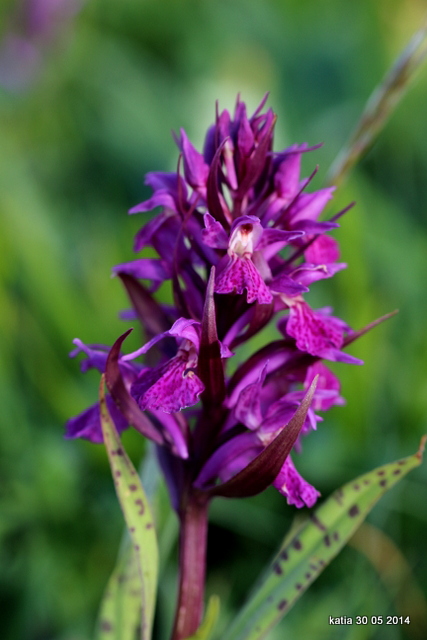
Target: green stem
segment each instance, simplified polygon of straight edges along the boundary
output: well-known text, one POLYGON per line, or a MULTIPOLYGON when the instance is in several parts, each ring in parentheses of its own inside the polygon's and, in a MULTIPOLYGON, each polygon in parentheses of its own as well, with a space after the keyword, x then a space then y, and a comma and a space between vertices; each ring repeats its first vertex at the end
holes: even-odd
POLYGON ((207 534, 208 522, 208 498, 199 492, 191 490, 180 512, 180 535, 179 564, 180 570, 178 600, 172 636, 172 640, 182 640, 195 633, 202 621, 205 583, 207 534))

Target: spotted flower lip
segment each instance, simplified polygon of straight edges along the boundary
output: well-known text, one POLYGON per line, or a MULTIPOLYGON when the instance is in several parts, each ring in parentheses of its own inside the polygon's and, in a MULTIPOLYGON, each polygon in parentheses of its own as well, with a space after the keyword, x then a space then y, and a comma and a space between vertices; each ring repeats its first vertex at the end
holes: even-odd
MULTIPOLYGON (((164 337, 174 337, 179 343, 177 355, 171 359, 155 368, 143 370, 131 386, 131 393, 142 410, 151 409, 164 411, 166 413, 173 413, 197 403, 200 395, 204 390, 204 384, 197 375, 198 355, 200 347, 200 338, 201 326, 198 321, 179 318, 173 325, 171 329, 156 336, 137 351, 123 357, 124 361, 133 359, 140 355, 145 353, 155 344, 164 337)), ((233 354, 225 345, 221 345, 221 357, 229 357, 233 354)))
POLYGON ((298 349, 311 355, 335 361, 339 361, 354 364, 363 364, 362 361, 340 350, 344 343, 344 336, 350 329, 342 320, 330 315, 330 309, 324 309, 315 311, 301 298, 287 301, 290 306, 289 316, 278 323, 278 329, 294 338, 298 349))
POLYGON ((290 241, 303 235, 303 231, 291 232, 282 230, 264 229, 260 221, 256 216, 250 215, 241 216, 234 221, 230 230, 230 236, 227 243, 227 235, 221 224, 213 219, 209 214, 205 214, 206 229, 204 235, 204 240, 211 246, 218 248, 227 248, 227 253, 219 263, 215 289, 215 293, 233 293, 242 294, 246 288, 247 294, 247 302, 251 303, 256 300, 261 304, 269 304, 273 298, 268 286, 264 280, 262 273, 268 278, 271 274, 266 260, 273 244, 273 253, 290 241))

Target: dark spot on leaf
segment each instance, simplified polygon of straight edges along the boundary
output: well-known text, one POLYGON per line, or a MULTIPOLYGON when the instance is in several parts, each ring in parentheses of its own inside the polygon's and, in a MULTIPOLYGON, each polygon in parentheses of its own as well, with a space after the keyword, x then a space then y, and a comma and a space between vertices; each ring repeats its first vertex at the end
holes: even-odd
POLYGON ((278 605, 278 610, 283 611, 281 610, 285 609, 288 603, 287 600, 281 600, 278 605))
POLYGON ((147 529, 151 529, 153 526, 154 525, 150 522, 148 523, 147 523, 145 528, 147 529))
POLYGON ((138 511, 138 515, 143 515, 144 513, 144 505, 142 500, 140 499, 134 501, 134 504, 140 507, 140 510, 138 511))
POLYGON ((305 575, 305 577, 308 581, 311 577, 311 573, 307 572, 305 575))
POLYGON ((120 477, 121 476, 121 472, 122 471, 119 470, 115 471, 115 475, 116 477, 120 477))
POLYGON ((339 534, 336 530, 333 534, 333 539, 336 541, 340 540, 339 539, 339 534))
POLYGON ((401 466, 405 465, 408 462, 405 460, 399 460, 397 464, 401 466))
POLYGON ((330 546, 331 542, 330 536, 329 535, 325 535, 327 536, 324 536, 324 543, 326 546, 330 546))
POLYGON ((369 485, 370 483, 370 481, 367 477, 365 480, 364 478, 364 483, 365 485, 369 485))
POLYGON ((380 481, 379 484, 379 485, 383 487, 387 485, 387 479, 384 479, 380 481))
POLYGON ((385 474, 385 470, 379 470, 378 472, 377 470, 377 475, 381 476, 385 474))
POLYGON ((348 513, 350 517, 354 517, 358 515, 359 513, 359 508, 357 505, 354 505, 349 509, 348 513))
POLYGON ((354 490, 358 491, 360 487, 360 485, 356 483, 353 485, 354 490))
POLYGON ((273 565, 273 569, 274 571, 277 575, 281 575, 283 572, 283 571, 279 563, 277 562, 273 565))
POLYGON ((325 531, 326 529, 326 528, 323 524, 317 517, 315 514, 311 514, 310 518, 313 523, 317 527, 322 531, 325 531))
POLYGON ((280 555, 281 559, 285 561, 288 560, 288 555, 287 551, 283 550, 285 551, 282 551, 280 555))
POLYGON ((344 490, 340 489, 336 491, 334 495, 334 499, 341 505, 342 503, 343 491, 344 490))
POLYGON ((325 561, 322 559, 320 559, 319 562, 319 566, 321 567, 325 566, 325 561))
POLYGON ((120 448, 117 449, 112 451, 112 455, 115 456, 113 455, 122 456, 123 454, 123 450, 120 448))
POLYGON ((133 485, 129 485, 130 492, 131 491, 136 491, 138 489, 137 485, 131 484, 133 485))
POLYGON ((401 471, 400 469, 396 469, 393 471, 393 475, 398 475, 402 472, 401 471))
POLYGON ((103 620, 100 624, 101 631, 106 632, 110 632, 114 629, 113 628, 112 624, 108 621, 107 620, 103 620))
POLYGON ((135 531, 135 527, 130 527, 129 531, 132 533, 136 532, 135 531))
POLYGON ((312 571, 316 572, 317 571, 317 567, 313 562, 312 564, 311 562, 310 567, 312 570, 312 571))
POLYGON ((134 547, 135 550, 138 551, 140 550, 140 546, 137 544, 135 544, 134 547))
POLYGON ((293 542, 293 548, 297 550, 299 550, 303 547, 302 546, 301 542, 297 539, 293 542))
POLYGON ((302 585, 299 583, 298 582, 295 586, 296 590, 300 590, 302 589, 302 585))

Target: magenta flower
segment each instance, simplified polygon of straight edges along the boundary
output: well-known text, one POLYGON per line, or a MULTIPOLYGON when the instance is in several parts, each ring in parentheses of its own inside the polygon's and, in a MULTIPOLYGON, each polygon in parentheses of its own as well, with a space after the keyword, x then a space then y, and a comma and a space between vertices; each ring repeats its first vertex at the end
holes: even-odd
MULTIPOLYGON (((136 254, 149 245, 159 257, 140 257, 118 265, 113 270, 125 286, 133 309, 122 316, 139 320, 148 342, 127 356, 120 352, 128 331, 118 338, 112 347, 85 345, 79 340, 72 357, 83 351, 82 371, 93 367, 104 373, 108 389, 107 404, 119 432, 131 425, 156 444, 159 462, 181 525, 181 574, 174 639, 192 635, 201 620, 205 546, 208 502, 216 496, 243 497, 254 495, 273 485, 294 507, 313 507, 320 493, 298 473, 293 456, 302 451, 304 438, 315 432, 323 417, 318 414, 344 402, 337 377, 325 366, 325 360, 362 364, 343 349, 379 321, 356 333, 329 308, 311 309, 304 296, 318 280, 332 277, 347 266, 339 261, 338 244, 329 234, 343 210, 328 221, 318 219, 333 195, 333 187, 309 192, 310 178, 300 178, 301 155, 315 150, 302 143, 276 153, 273 149, 273 136, 276 117, 270 109, 263 112, 266 97, 250 118, 243 102, 238 99, 233 117, 224 109, 206 134, 203 153, 194 148, 184 131, 176 139, 180 154, 177 173, 149 172, 145 181, 153 190, 152 196, 130 210, 130 214, 145 213, 159 206, 160 212, 146 222, 135 236, 134 249, 136 254), (275 320, 282 337, 261 347, 232 368, 234 351, 275 320), (155 297, 156 290, 165 280, 170 282, 174 305, 164 306, 155 297), (149 353, 144 364, 138 362, 149 353)), ((97 403, 67 423, 67 438, 83 437, 97 443, 103 440, 97 403)))
MULTIPOLYGON (((145 182, 153 189, 152 197, 129 210, 133 215, 160 207, 160 212, 138 231, 133 248, 137 252, 151 245, 159 257, 138 258, 113 267, 126 287, 134 311, 130 315, 139 319, 149 339, 139 350, 125 356, 119 353, 125 334, 112 347, 88 347, 79 341, 73 356, 84 351, 83 370, 94 367, 107 374, 108 405, 119 432, 130 424, 156 442, 173 501, 178 512, 190 485, 210 499, 214 495, 252 495, 272 484, 296 507, 312 506, 320 494, 299 475, 289 455, 292 449, 301 452, 302 438, 314 430, 322 419, 318 414, 343 401, 339 393, 339 382, 321 360, 361 363, 342 350, 353 334, 349 326, 326 309, 312 310, 303 297, 317 280, 331 277, 347 265, 340 262, 338 244, 327 232, 339 225, 318 219, 333 195, 333 188, 308 192, 310 178, 300 178, 301 156, 314 150, 303 143, 278 152, 273 151, 274 114, 270 109, 263 112, 264 100, 252 116, 248 117, 245 104, 238 99, 234 116, 223 110, 207 133, 203 153, 196 150, 183 130, 176 139, 182 160, 176 173, 149 172, 145 182), (276 316, 283 338, 258 350, 229 377, 226 363, 233 355, 232 350, 257 333, 276 316), (163 281, 170 280, 175 303, 171 309, 160 306, 153 294, 163 281), (297 427, 286 438, 284 434, 298 413, 297 427), (273 454, 278 438, 283 438, 279 458, 273 454), (150 366, 137 363, 150 350, 150 366), (178 460, 188 459, 184 468, 178 460)), ((84 437, 96 442, 102 441, 98 404, 67 422, 67 437, 84 437)))

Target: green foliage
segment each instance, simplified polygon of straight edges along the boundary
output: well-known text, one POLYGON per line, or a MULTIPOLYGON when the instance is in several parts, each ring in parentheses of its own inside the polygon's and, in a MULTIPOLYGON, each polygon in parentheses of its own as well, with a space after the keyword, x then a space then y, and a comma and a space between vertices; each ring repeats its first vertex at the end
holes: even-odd
POLYGON ((108 582, 100 610, 97 633, 97 640, 135 640, 137 631, 141 620, 141 580, 138 568, 138 560, 130 545, 121 554, 114 570, 108 582))
POLYGON ((202 623, 194 635, 187 637, 186 640, 209 640, 211 637, 219 614, 220 602, 218 596, 211 596, 208 603, 206 613, 204 619, 202 623))
MULTIPOLYGON (((0 583, 2 640, 90 640, 104 587, 112 570, 123 526, 103 448, 86 443, 62 441, 63 422, 97 400, 97 375, 80 376, 77 363, 66 358, 73 338, 111 344, 126 327, 116 313, 129 305, 118 281, 110 278, 111 265, 132 259, 131 241, 143 218, 126 216, 126 210, 149 195, 142 181, 146 171, 176 169, 177 153, 169 131, 183 126, 196 145, 202 145, 202 133, 214 118, 214 100, 231 110, 238 90, 252 108, 270 90, 269 103, 278 114, 278 148, 295 142, 324 143, 324 147, 304 158, 306 176, 319 163, 319 184, 360 116, 365 101, 423 18, 425 7, 417 0, 303 1, 263 0, 167 0, 88 0, 56 39, 43 48, 43 65, 31 84, 15 93, 0 88, 0 583)), ((427 118, 427 83, 424 69, 368 155, 336 195, 330 214, 356 199, 357 205, 343 218, 337 234, 348 269, 313 289, 313 305, 330 305, 356 329, 398 306, 399 315, 352 345, 351 352, 366 361, 362 368, 336 365, 348 406, 334 408, 304 444, 303 455, 294 461, 303 475, 325 495, 364 471, 411 450, 427 426, 427 363, 425 275, 427 271, 427 118)), ((231 619, 249 587, 279 543, 294 514, 272 489, 261 496, 241 502, 218 500, 212 506, 208 591, 221 595, 221 620, 231 619)), ((360 614, 396 613, 403 600, 391 598, 368 560, 347 548, 304 595, 304 607, 295 606, 277 630, 279 640, 285 623, 287 637, 335 638, 324 621, 333 604, 337 616, 346 611, 350 600, 360 614)), ((426 597, 427 556, 418 549, 427 527, 427 473, 425 465, 383 498, 369 518, 401 549, 426 597)), ((160 640, 166 640, 173 590, 175 524, 164 499, 159 506, 159 542, 168 552, 161 578, 163 596, 155 631, 160 640)), ((132 459, 137 463, 144 449, 137 432, 122 436, 132 459)), ((6 14, 16 1, 8 0, 0 6, 1 34, 7 29, 6 14)), ((389 627, 387 640, 408 639, 408 630, 389 627)), ((358 629, 358 640, 373 636, 370 627, 358 629)), ((141 337, 133 333, 128 349, 139 347, 141 337)))

